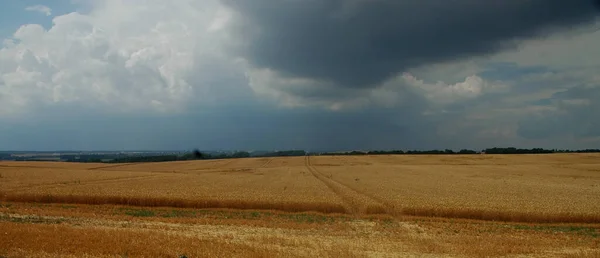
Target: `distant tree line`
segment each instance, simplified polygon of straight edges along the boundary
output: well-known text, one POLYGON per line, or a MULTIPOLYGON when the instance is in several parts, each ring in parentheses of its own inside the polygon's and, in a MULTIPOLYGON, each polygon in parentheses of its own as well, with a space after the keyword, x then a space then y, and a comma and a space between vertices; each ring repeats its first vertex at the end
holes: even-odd
POLYGON ((497 148, 489 148, 482 151, 486 154, 544 154, 555 153, 555 150, 544 149, 542 148, 525 149, 521 149, 512 147, 506 148, 499 148, 495 147, 497 148))
POLYGON ((149 162, 162 162, 175 161, 198 160, 224 159, 235 158, 264 157, 274 157, 297 156, 303 156, 307 153, 303 150, 294 150, 282 151, 268 152, 257 155, 251 155, 251 153, 244 151, 215 153, 200 152, 198 149, 182 155, 169 155, 147 156, 131 156, 114 159, 106 162, 108 163, 126 163, 149 162))
POLYGON ((600 149, 594 149, 572 150, 548 149, 539 148, 527 149, 523 149, 511 147, 505 148, 500 148, 494 147, 496 148, 489 148, 482 151, 486 154, 540 154, 563 153, 599 153, 600 149))
POLYGON ((401 150, 381 151, 382 150, 374 151, 361 151, 339 152, 332 152, 320 153, 317 155, 404 155, 402 154, 411 155, 420 155, 418 154, 428 155, 445 154, 443 155, 454 154, 476 154, 480 153, 485 154, 540 154, 563 153, 600 153, 600 149, 569 150, 535 148, 529 149, 524 149, 511 147, 503 148, 495 147, 485 149, 479 152, 474 150, 464 149, 458 151, 454 151, 449 149, 441 150, 409 150, 405 151, 401 150))
MULTIPOLYGON (((248 152, 244 151, 226 152, 202 152, 196 149, 192 151, 181 154, 177 154, 159 155, 155 154, 151 155, 102 154, 76 155, 73 154, 60 156, 60 161, 72 162, 117 163, 159 162, 195 160, 225 159, 234 158, 265 157, 284 157, 314 155, 332 155, 330 156, 342 155, 444 155, 479 154, 539 154, 562 153, 600 153, 600 149, 568 150, 535 148, 525 149, 510 147, 503 148, 499 147, 495 147, 478 151, 467 149, 463 149, 456 151, 450 149, 440 150, 384 150, 362 151, 334 152, 317 152, 309 153, 303 150, 292 150, 265 152, 248 152)), ((22 157, 12 157, 10 152, 0 152, 0 160, 34 161, 37 159, 22 157)))
POLYGON ((261 155, 263 157, 277 157, 296 156, 303 156, 307 155, 307 152, 303 150, 289 150, 287 151, 278 151, 266 153, 261 155))
POLYGON ((11 159, 11 155, 13 154, 10 153, 0 153, 0 160, 7 160, 11 159))
POLYGON ((343 152, 339 152, 319 153, 319 155, 378 155, 417 155, 421 154, 425 155, 446 154, 477 154, 477 151, 471 150, 463 149, 457 152, 449 149, 443 150, 406 150, 408 151, 398 150, 384 151, 380 150, 374 151, 359 151, 343 152))
POLYGON ((108 161, 104 162, 107 163, 130 163, 151 162, 167 162, 171 161, 190 160, 188 159, 183 159, 182 156, 172 155, 160 155, 156 156, 136 156, 124 157, 115 159, 108 161))
POLYGON ((122 157, 122 155, 110 154, 93 154, 87 155, 81 154, 83 155, 61 155, 60 158, 63 161, 68 162, 72 162, 93 163, 99 163, 107 160, 111 160, 122 157))

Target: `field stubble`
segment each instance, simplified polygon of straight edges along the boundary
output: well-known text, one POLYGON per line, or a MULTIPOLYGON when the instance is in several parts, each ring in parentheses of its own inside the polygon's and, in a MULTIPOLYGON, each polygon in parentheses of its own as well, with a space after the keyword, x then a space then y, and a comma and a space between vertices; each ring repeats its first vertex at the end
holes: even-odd
POLYGON ((281 212, 238 211, 223 211, 190 209, 136 208, 88 205, 75 205, 67 207, 57 204, 44 204, 14 203, 0 209, 0 254, 9 257, 113 257, 121 255, 133 257, 176 257, 181 254, 190 257, 414 257, 477 257, 488 256, 564 257, 598 253, 600 227, 587 225, 543 225, 517 224, 462 220, 404 218, 369 217, 357 218, 346 215, 320 215, 316 213, 296 214, 281 212))

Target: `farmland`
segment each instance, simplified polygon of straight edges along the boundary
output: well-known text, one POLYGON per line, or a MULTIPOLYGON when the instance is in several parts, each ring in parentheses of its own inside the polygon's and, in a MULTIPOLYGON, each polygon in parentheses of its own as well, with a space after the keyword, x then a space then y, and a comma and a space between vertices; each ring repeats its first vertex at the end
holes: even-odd
POLYGON ((407 155, 287 157, 168 162, 164 163, 84 164, 49 162, 0 162, 0 257, 39 257, 70 256, 111 257, 122 255, 153 257, 201 256, 234 257, 388 257, 427 256, 476 257, 480 256, 593 257, 600 255, 600 154, 565 154, 533 155, 407 155))

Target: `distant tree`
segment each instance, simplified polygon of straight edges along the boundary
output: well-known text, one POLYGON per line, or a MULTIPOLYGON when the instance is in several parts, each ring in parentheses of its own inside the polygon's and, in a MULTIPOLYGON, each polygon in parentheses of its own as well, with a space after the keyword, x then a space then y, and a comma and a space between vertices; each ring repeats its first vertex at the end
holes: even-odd
POLYGON ((282 151, 270 152, 262 155, 260 156, 267 157, 275 157, 294 156, 304 156, 306 155, 306 151, 302 150, 290 150, 286 151, 282 151))
POLYGON ((196 148, 193 152, 193 157, 196 159, 202 159, 206 156, 202 153, 197 149, 196 148))
POLYGON ((458 154, 476 154, 477 152, 473 150, 463 149, 459 151, 458 154))
POLYGON ((552 150, 548 150, 541 148, 523 149, 519 149, 514 147, 502 148, 495 147, 493 148, 489 148, 485 150, 486 155, 487 154, 546 154, 553 153, 556 151, 552 150))

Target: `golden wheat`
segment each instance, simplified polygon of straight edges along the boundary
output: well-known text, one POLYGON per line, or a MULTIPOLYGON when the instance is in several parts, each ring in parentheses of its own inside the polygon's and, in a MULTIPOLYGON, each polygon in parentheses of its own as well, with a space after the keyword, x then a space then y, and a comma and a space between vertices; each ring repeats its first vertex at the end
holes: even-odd
POLYGON ((428 216, 523 222, 599 222, 600 202, 596 201, 600 194, 600 154, 559 154, 555 155, 430 155, 334 156, 237 159, 129 164, 69 164, 65 163, 9 162, 1 164, 0 193, 4 193, 6 200, 21 201, 94 203, 160 206, 250 209, 274 209, 294 211, 342 212, 361 214, 376 214, 428 216))
POLYGON ((560 154, 556 155, 362 156, 263 158, 130 164, 93 164, 6 162, 0 164, 0 257, 110 257, 121 256, 150 257, 204 256, 233 257, 430 257, 456 256, 595 257, 600 251, 600 201, 600 154, 560 154))
MULTIPOLYGON (((54 170, 40 171, 30 168, 26 171, 13 171, 0 181, 0 194, 4 192, 4 199, 12 201, 49 202, 92 204, 113 204, 143 206, 161 206, 211 208, 256 209, 270 209, 292 211, 344 212, 342 199, 331 191, 317 179, 304 167, 264 168, 220 168, 198 171, 193 170, 164 173, 166 163, 161 163, 150 172, 134 171, 112 171, 113 167, 81 171, 54 170)), ((196 162, 202 168, 206 162, 196 162)), ((132 165, 133 167, 151 165, 149 164, 132 165)), ((259 165, 267 161, 253 163, 259 165)), ((181 166, 182 162, 174 165, 181 166)))
POLYGON ((384 204, 396 214, 402 214, 424 216, 436 216, 493 220, 533 222, 585 222, 596 223, 600 222, 600 202, 596 201, 600 194, 600 155, 566 155, 519 155, 493 156, 479 155, 457 156, 375 156, 313 157, 313 163, 318 169, 335 181, 384 204))
MULTIPOLYGON (((224 219, 216 221, 178 223, 176 219, 164 218, 160 221, 143 218, 119 219, 108 216, 64 217, 12 213, 6 214, 0 211, 0 256, 15 257, 106 257, 124 256, 143 257, 174 257, 185 254, 189 257, 207 256, 230 257, 363 257, 381 256, 388 257, 479 257, 486 256, 559 257, 597 254, 600 241, 594 234, 600 233, 600 228, 582 226, 564 225, 538 227, 526 224, 503 224, 479 222, 421 220, 417 221, 347 220, 332 222, 318 222, 319 226, 303 230, 294 227, 256 226, 239 223, 232 225, 224 219), (337 228, 327 227, 331 223, 346 226, 337 228)), ((106 211, 99 214, 110 214, 111 208, 102 206, 106 211)), ((60 209, 60 206, 45 207, 45 210, 60 209)), ((293 224, 307 223, 289 221, 293 224)))

